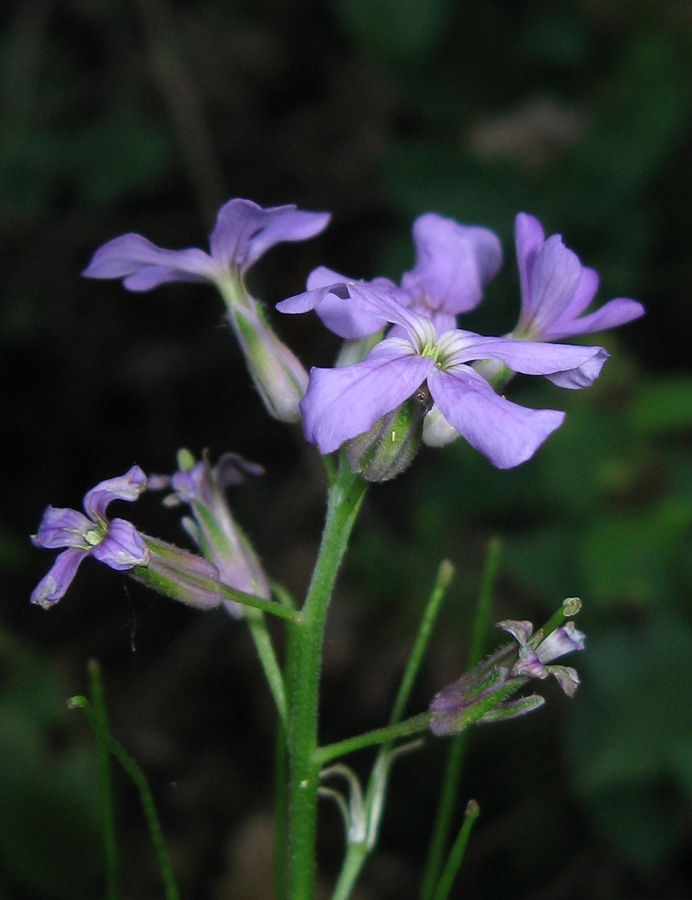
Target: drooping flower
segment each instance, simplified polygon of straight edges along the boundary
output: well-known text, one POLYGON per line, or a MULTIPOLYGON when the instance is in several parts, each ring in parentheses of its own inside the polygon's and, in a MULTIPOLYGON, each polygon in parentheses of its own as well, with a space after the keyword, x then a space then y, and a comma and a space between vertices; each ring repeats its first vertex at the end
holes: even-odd
POLYGON ((583 266, 577 256, 565 246, 560 235, 556 234, 546 239, 542 226, 535 217, 520 212, 515 219, 515 241, 521 293, 521 311, 518 323, 511 336, 517 339, 553 341, 612 328, 625 324, 643 315, 644 307, 634 300, 623 298, 612 299, 594 312, 582 315, 596 294, 599 283, 598 275, 593 269, 583 266))
POLYGON ((463 225, 433 213, 418 216, 412 228, 416 260, 413 270, 403 274, 400 286, 385 278, 377 278, 370 282, 360 282, 323 267, 313 270, 306 284, 308 294, 315 291, 315 309, 327 328, 345 339, 364 338, 381 330, 387 321, 355 305, 342 305, 333 291, 337 285, 347 283, 351 292, 356 294, 361 288, 366 291, 372 286, 388 290, 402 305, 431 318, 440 334, 455 327, 457 315, 471 310, 479 304, 484 286, 498 271, 502 262, 502 251, 498 237, 486 228, 463 225))
MULTIPOLYGON (((167 482, 174 492, 163 501, 169 506, 189 504, 193 516, 183 518, 182 524, 205 558, 214 564, 223 583, 240 591, 269 599, 270 591, 266 576, 249 540, 233 517, 225 496, 225 489, 242 481, 245 474, 262 475, 262 467, 246 461, 236 454, 224 453, 213 468, 206 457, 196 463, 187 451, 181 451, 179 458, 180 469, 167 482)), ((243 612, 243 605, 226 599, 223 604, 231 614, 238 618, 243 612)))
POLYGON ((269 413, 281 421, 297 421, 299 417, 298 404, 307 386, 307 373, 297 358, 275 335, 265 317, 260 303, 247 292, 244 281, 245 272, 269 249, 279 243, 305 240, 319 234, 328 224, 330 214, 302 211, 291 205, 263 208, 248 200, 235 198, 221 207, 209 239, 210 253, 197 248, 170 250, 160 248, 139 234, 131 233, 115 238, 99 248, 82 274, 87 278, 104 279, 121 278, 124 287, 129 291, 144 292, 170 282, 209 282, 217 287, 227 307, 229 321, 245 356, 251 376, 269 413))
POLYGON ((534 633, 532 622, 508 620, 497 623, 498 627, 511 634, 517 643, 503 646, 470 671, 438 693, 430 705, 430 727, 434 734, 441 736, 459 733, 472 723, 497 721, 521 716, 542 706, 545 698, 535 694, 517 699, 511 699, 530 679, 537 678, 543 680, 552 674, 567 697, 572 697, 581 683, 575 668, 551 664, 554 659, 585 648, 585 636, 570 621, 564 625, 564 617, 577 614, 582 602, 577 598, 568 598, 564 602, 562 611, 557 614, 563 622, 544 637, 543 628, 534 633))
MULTIPOLYGON (((468 364, 474 361, 496 358, 516 372, 552 376, 580 369, 595 380, 608 354, 601 348, 548 344, 482 336, 453 328, 438 336, 432 320, 402 306, 386 286, 340 284, 330 291, 339 302, 352 304, 376 318, 397 325, 406 337, 387 337, 370 351, 363 362, 337 369, 312 368, 307 393, 301 404, 305 437, 326 454, 338 449, 344 442, 370 430, 374 423, 412 397, 424 385, 449 424, 498 468, 510 468, 527 460, 544 440, 563 422, 564 412, 528 409, 498 396, 487 381, 468 364)), ((310 292, 281 302, 277 307, 286 314, 308 311, 320 301, 319 292, 310 292)))
POLYGON ((142 537, 131 523, 119 518, 108 520, 106 516, 107 507, 114 500, 135 501, 146 488, 146 476, 138 466, 133 466, 125 475, 101 482, 85 495, 83 504, 86 515, 73 509, 48 507, 32 541, 35 546, 50 549, 68 548, 60 553, 51 569, 31 594, 31 602, 48 608, 64 596, 82 561, 89 555, 117 571, 126 571, 138 566, 148 566, 150 553, 142 537))

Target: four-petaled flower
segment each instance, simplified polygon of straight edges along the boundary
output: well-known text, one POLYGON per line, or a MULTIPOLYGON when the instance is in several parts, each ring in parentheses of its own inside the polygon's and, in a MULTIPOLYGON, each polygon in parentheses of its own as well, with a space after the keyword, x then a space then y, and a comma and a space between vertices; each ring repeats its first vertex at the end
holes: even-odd
POLYGON ((306 240, 320 233, 328 223, 330 214, 301 211, 294 204, 264 208, 249 200, 236 198, 221 206, 209 239, 210 253, 197 248, 170 250, 160 248, 141 235, 131 232, 111 240, 98 249, 82 274, 86 277, 98 279, 122 278, 125 289, 137 292, 148 291, 164 283, 182 281, 208 281, 216 284, 229 278, 238 279, 269 249, 277 243, 306 240))
POLYGON ((350 279, 325 267, 319 267, 309 275, 306 286, 308 292, 317 291, 316 312, 326 326, 336 334, 347 339, 363 338, 380 331, 386 323, 382 318, 357 306, 341 304, 331 290, 338 284, 348 283, 354 295, 362 287, 366 292, 372 284, 390 291, 402 305, 431 318, 440 334, 455 327, 457 315, 474 309, 480 303, 483 288, 498 271, 502 262, 502 249, 498 238, 491 230, 481 227, 463 225, 433 213, 427 213, 414 220, 413 237, 416 259, 414 269, 403 274, 400 286, 386 278, 377 278, 370 282, 361 282, 350 279))
MULTIPOLYGON (((496 394, 488 382, 468 364, 475 360, 497 359, 516 372, 553 377, 558 372, 569 382, 570 372, 579 372, 579 387, 587 376, 593 382, 608 355, 602 348, 550 344, 480 336, 471 332, 454 329, 438 335, 432 320, 402 306, 387 285, 339 284, 328 289, 338 303, 351 305, 381 321, 397 325, 405 337, 388 337, 375 346, 361 363, 334 369, 312 368, 307 393, 301 404, 305 439, 318 445, 323 455, 332 452, 349 439, 368 431, 376 421, 405 402, 426 383, 431 397, 450 425, 498 468, 511 468, 529 459, 541 443, 562 423, 565 414, 559 411, 527 409, 496 394)), ((280 302, 277 308, 286 313, 301 313, 313 308, 323 299, 320 291, 312 291, 280 302)))
POLYGON ((535 217, 520 212, 515 219, 515 242, 520 281, 521 311, 518 323, 511 335, 516 339, 553 341, 608 329, 625 324, 643 315, 644 307, 634 300, 623 298, 612 299, 593 313, 582 315, 597 292, 599 281, 598 275, 593 269, 583 266, 577 256, 563 244, 561 235, 555 234, 546 239, 542 226, 535 217))
POLYGON ((67 548, 59 555, 50 571, 39 583, 30 596, 31 602, 47 608, 63 597, 73 579, 80 564, 89 555, 118 572, 149 565, 150 552, 140 535, 132 524, 120 518, 106 519, 106 509, 113 500, 135 501, 146 488, 146 476, 138 466, 133 466, 125 475, 101 482, 86 494, 83 503, 86 515, 74 509, 47 507, 37 533, 32 538, 33 545, 47 549, 67 548))

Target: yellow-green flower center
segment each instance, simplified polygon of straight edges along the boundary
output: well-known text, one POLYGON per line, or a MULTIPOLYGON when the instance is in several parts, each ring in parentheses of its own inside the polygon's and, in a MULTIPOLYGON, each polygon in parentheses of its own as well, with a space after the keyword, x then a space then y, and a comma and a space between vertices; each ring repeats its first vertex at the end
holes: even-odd
POLYGON ((92 548, 98 546, 103 540, 106 533, 106 529, 97 526, 83 533, 83 537, 87 545, 92 548))

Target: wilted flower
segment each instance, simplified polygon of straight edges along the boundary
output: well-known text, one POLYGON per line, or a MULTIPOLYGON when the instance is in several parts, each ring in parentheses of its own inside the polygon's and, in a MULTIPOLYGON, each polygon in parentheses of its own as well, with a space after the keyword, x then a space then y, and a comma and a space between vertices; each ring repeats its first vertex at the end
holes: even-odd
POLYGON ((504 620, 496 625, 512 635, 517 640, 519 647, 519 658, 510 671, 512 675, 543 679, 553 674, 567 696, 572 696, 578 687, 579 679, 576 670, 570 667, 545 665, 553 660, 572 652, 584 649, 584 634, 578 631, 572 621, 555 629, 544 639, 541 630, 534 635, 532 623, 525 621, 504 620))
MULTIPOLYGON (((345 441, 369 431, 377 421, 413 396, 424 385, 449 424, 498 468, 509 468, 528 460, 542 442, 563 422, 564 412, 526 409, 499 396, 484 378, 468 364, 476 360, 497 359, 519 373, 550 376, 579 369, 588 372, 591 382, 596 378, 607 356, 603 348, 556 345, 481 336, 468 331, 450 330, 439 336, 431 319, 401 305, 386 287, 375 285, 342 285, 332 288, 332 295, 344 305, 353 305, 376 318, 397 325, 405 337, 389 337, 375 346, 361 363, 334 369, 312 368, 307 393, 301 404, 305 437, 326 454, 338 449, 345 441)), ((309 310, 319 302, 318 291, 283 300, 277 307, 283 312, 297 313, 309 310)))
MULTIPOLYGON (((430 727, 433 733, 439 736, 458 733, 474 722, 489 722, 518 717, 542 706, 545 699, 537 694, 510 700, 516 692, 532 678, 544 679, 552 674, 566 695, 573 696, 579 684, 579 678, 575 668, 545 664, 571 652, 583 650, 585 637, 571 622, 561 624, 544 637, 542 628, 534 634, 532 622, 506 620, 496 624, 515 638, 516 643, 502 647, 469 672, 437 694, 430 705, 430 727)), ((563 605, 562 616, 574 615, 582 605, 578 598, 568 598, 563 605)))
POLYGON ((279 243, 305 240, 322 232, 329 220, 329 214, 302 211, 291 205, 263 208, 248 200, 236 198, 221 207, 209 239, 210 253, 197 248, 170 250, 160 248, 139 234, 129 233, 113 239, 98 249, 82 275, 98 279, 122 278, 123 286, 130 291, 143 292, 169 282, 211 282, 219 290, 227 306, 229 320, 246 359, 251 376, 269 413, 281 421, 297 421, 299 417, 298 404, 307 386, 307 373, 296 357, 274 334, 266 320, 260 304, 248 294, 244 282, 244 274, 268 249, 279 243))
POLYGON ((113 500, 135 501, 146 488, 146 476, 138 466, 133 466, 125 475, 101 482, 85 495, 83 503, 86 515, 73 509, 48 507, 32 541, 35 546, 50 549, 66 548, 57 558, 52 568, 31 594, 31 602, 48 608, 64 596, 83 560, 89 555, 118 572, 149 564, 150 553, 142 537, 131 523, 119 518, 107 520, 106 509, 113 500))
MULTIPOLYGON (((236 454, 228 453, 221 456, 215 466, 211 466, 206 457, 196 462, 184 451, 179 456, 180 470, 167 480, 174 493, 166 497, 166 505, 189 504, 193 516, 182 518, 183 526, 204 556, 214 564, 223 583, 237 590, 266 599, 270 599, 270 589, 262 567, 248 539, 233 518, 225 496, 225 489, 242 481, 245 474, 262 474, 262 467, 246 461, 236 454)), ((242 615, 243 605, 230 601, 223 601, 229 612, 236 617, 242 615)))

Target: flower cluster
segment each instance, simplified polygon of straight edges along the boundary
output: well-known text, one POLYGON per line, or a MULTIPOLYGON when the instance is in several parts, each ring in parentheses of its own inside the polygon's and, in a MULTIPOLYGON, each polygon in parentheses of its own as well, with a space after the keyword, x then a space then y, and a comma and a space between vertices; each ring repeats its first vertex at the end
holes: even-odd
MULTIPOLYGON (((457 317, 479 305, 484 288, 503 263, 499 239, 486 228, 465 225, 429 212, 413 222, 415 265, 396 283, 384 278, 358 282, 320 266, 308 278, 306 291, 276 304, 280 312, 292 314, 315 310, 327 327, 346 340, 348 351, 334 368, 313 367, 309 373, 272 331, 262 307, 246 290, 245 274, 264 253, 278 243, 301 241, 319 234, 329 222, 329 214, 299 210, 293 205, 263 208, 248 200, 232 199, 221 208, 209 239, 210 249, 165 250, 134 232, 115 238, 97 250, 83 274, 94 279, 121 279, 126 290, 144 292, 170 282, 209 282, 219 290, 257 390, 271 416, 287 422, 301 420, 305 437, 325 455, 344 447, 349 467, 373 482, 391 478, 408 465, 422 441, 438 446, 460 435, 499 469, 523 464, 565 418, 560 410, 525 408, 497 392, 514 373, 543 376, 562 388, 581 389, 595 381, 608 355, 602 347, 552 343, 562 339, 624 324, 643 314, 640 303, 620 297, 585 315, 598 287, 598 277, 555 235, 546 238, 539 221, 522 212, 516 217, 515 232, 521 306, 516 328, 502 337, 483 336, 458 327, 457 317)), ((122 519, 106 519, 106 506, 113 500, 134 501, 147 486, 143 471, 135 466, 122 477, 103 482, 85 496, 84 512, 48 507, 33 542, 40 547, 64 550, 32 594, 32 601, 48 608, 63 596, 81 563, 88 555, 193 605, 208 607, 222 602, 217 583, 268 601, 269 587, 253 549, 230 515, 223 493, 226 486, 253 467, 228 454, 213 469, 205 459, 197 463, 189 459, 166 484, 174 490, 173 502, 189 504, 193 515, 182 520, 202 556, 193 555, 146 536, 122 519), (190 581, 179 574, 188 566, 190 581)))
POLYGON ((349 280, 321 267, 308 278, 307 291, 278 303, 279 311, 296 314, 314 309, 328 328, 345 339, 358 340, 393 326, 362 360, 341 368, 312 368, 307 392, 301 406, 305 435, 324 455, 374 428, 377 422, 422 390, 429 392, 433 405, 423 423, 423 439, 432 444, 446 443, 450 435, 463 437, 499 468, 510 468, 527 460, 565 417, 560 411, 526 409, 498 395, 489 376, 504 366, 503 381, 510 372, 544 376, 561 387, 577 390, 593 383, 608 355, 601 347, 554 345, 550 341, 628 322, 644 313, 640 303, 623 298, 610 301, 596 313, 578 318, 596 293, 597 278, 555 234, 546 240, 538 220, 520 213, 516 222, 517 257, 520 271, 521 311, 517 329, 503 338, 484 337, 456 327, 456 316, 480 303, 482 288, 501 266, 499 241, 486 229, 466 227, 429 213, 414 222, 413 234, 417 265, 403 276, 399 286, 382 277, 369 282, 349 280), (492 361, 485 370, 481 361, 492 361))
POLYGON ((543 376, 564 389, 587 388, 599 374, 607 355, 601 347, 553 346, 553 341, 623 324, 640 316, 644 310, 638 302, 618 297, 591 314, 583 314, 596 293, 599 277, 554 235, 547 239, 538 220, 522 212, 515 218, 515 238, 522 307, 516 327, 505 337, 486 337, 458 328, 457 317, 479 305, 484 288, 503 263, 499 239, 486 228, 464 225, 430 212, 419 217, 412 225, 416 262, 397 284, 385 278, 357 282, 321 266, 308 277, 306 292, 278 303, 281 313, 299 313, 314 309, 327 327, 348 342, 362 343, 345 354, 336 368, 313 368, 309 374, 270 328, 260 304, 245 289, 244 274, 270 248, 279 242, 304 240, 319 234, 328 224, 329 214, 302 211, 291 205, 264 209, 247 200, 235 199, 222 206, 210 236, 210 253, 194 248, 176 251, 160 249, 139 234, 125 234, 99 248, 83 274, 91 278, 121 278, 128 291, 147 291, 169 281, 207 281, 216 286, 224 298, 231 323, 259 393, 271 415, 285 421, 303 420, 305 437, 327 455, 353 439, 375 430, 366 443, 370 455, 377 440, 404 441, 403 462, 371 466, 369 460, 353 460, 351 465, 373 481, 394 476, 411 457, 418 437, 394 432, 384 418, 417 395, 432 398, 423 416, 414 416, 411 428, 430 445, 440 445, 461 435, 497 467, 506 468, 525 462, 564 419, 562 411, 526 409, 496 393, 515 372, 543 376))

